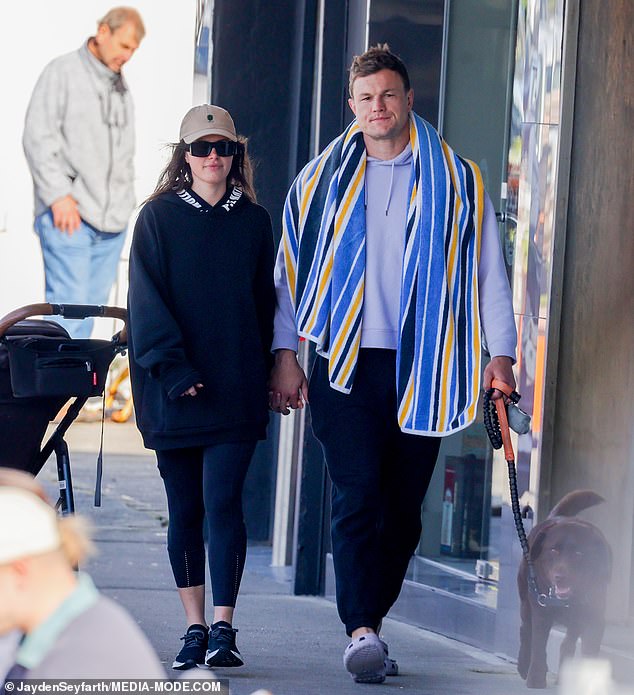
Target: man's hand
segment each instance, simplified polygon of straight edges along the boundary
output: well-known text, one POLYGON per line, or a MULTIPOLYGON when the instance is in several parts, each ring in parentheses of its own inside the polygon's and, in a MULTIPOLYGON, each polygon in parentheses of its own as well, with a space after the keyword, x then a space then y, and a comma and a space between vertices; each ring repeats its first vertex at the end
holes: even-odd
POLYGON ((304 372, 298 363, 295 351, 285 349, 275 351, 275 363, 271 373, 269 384, 269 408, 286 416, 290 413, 290 409, 304 408, 304 403, 308 403, 308 383, 304 372))
POLYGON ((63 233, 67 233, 70 236, 79 229, 81 222, 81 218, 79 214, 76 201, 69 194, 53 203, 51 207, 55 227, 63 233))
MULTIPOLYGON (((507 356, 497 356, 492 358, 485 368, 483 375, 483 387, 484 391, 488 391, 491 387, 492 380, 497 379, 509 385, 515 391, 516 383, 512 368, 512 359, 507 356)), ((493 401, 503 396, 497 389, 491 396, 493 401)))

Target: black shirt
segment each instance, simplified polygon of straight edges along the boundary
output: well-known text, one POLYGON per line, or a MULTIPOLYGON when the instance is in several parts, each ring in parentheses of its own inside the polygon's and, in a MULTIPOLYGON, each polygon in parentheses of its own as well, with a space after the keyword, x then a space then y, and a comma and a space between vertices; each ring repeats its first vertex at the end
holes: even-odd
POLYGON ((226 195, 213 207, 190 191, 165 193, 143 206, 136 223, 131 248, 128 309, 131 378, 137 422, 146 446, 157 450, 263 438, 268 420, 267 387, 275 301, 273 278, 274 253, 271 220, 265 209, 249 201, 239 188, 229 186, 226 195), (180 395, 196 382, 205 385, 196 397, 180 395))

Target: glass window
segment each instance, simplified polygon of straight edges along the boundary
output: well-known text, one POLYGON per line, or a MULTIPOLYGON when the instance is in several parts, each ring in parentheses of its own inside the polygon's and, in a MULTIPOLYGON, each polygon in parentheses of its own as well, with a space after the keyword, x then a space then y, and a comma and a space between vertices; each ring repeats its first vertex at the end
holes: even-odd
POLYGON ((443 32, 444 0, 372 0, 370 5, 369 28, 369 45, 387 42, 393 52, 397 54, 407 65, 411 83, 414 90, 414 107, 416 112, 436 127, 438 123, 438 114, 443 32))
MULTIPOLYGON (((493 607, 497 599, 496 585, 499 569, 502 503, 507 485, 504 459, 494 455, 483 425, 481 407, 477 420, 471 427, 443 441, 436 469, 423 506, 423 532, 418 555, 411 567, 410 579, 474 598, 493 607)), ((446 140, 461 156, 474 160, 481 168, 485 185, 496 210, 502 210, 502 181, 506 180, 510 103, 514 62, 516 2, 507 0, 447 0, 446 5, 434 2, 436 12, 444 12, 445 21, 443 67, 444 82, 440 87, 439 129, 446 140)), ((414 45, 427 48, 427 34, 422 29, 414 45)), ((416 5, 419 9, 427 3, 396 3, 416 5)), ((398 52, 398 41, 391 47, 398 52)))

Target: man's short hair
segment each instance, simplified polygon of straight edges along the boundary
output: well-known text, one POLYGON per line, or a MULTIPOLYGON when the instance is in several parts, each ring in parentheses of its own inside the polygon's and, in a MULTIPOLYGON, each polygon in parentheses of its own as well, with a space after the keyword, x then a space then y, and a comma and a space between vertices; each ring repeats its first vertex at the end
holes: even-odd
POLYGON ((354 56, 349 72, 349 91, 351 98, 353 95, 353 87, 355 80, 359 77, 365 77, 386 69, 397 72, 402 78, 406 93, 410 90, 410 82, 408 73, 404 63, 398 56, 392 53, 387 43, 382 43, 371 47, 359 56, 354 56))
POLYGON ((132 7, 121 6, 110 9, 97 23, 99 27, 104 24, 108 26, 111 32, 113 32, 128 22, 132 22, 135 26, 136 30, 136 39, 140 42, 145 35, 145 28, 140 13, 132 7))

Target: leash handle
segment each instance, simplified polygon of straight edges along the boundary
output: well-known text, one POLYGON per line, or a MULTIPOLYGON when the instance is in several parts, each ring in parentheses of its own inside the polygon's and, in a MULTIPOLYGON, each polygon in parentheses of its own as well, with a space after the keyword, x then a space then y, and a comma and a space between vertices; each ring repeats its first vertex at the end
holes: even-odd
POLYGON ((498 390, 508 397, 512 402, 517 403, 520 399, 519 394, 508 384, 498 379, 493 378, 491 384, 491 388, 498 390))
MULTIPOLYGON (((511 440, 507 414, 504 398, 500 398, 495 401, 495 405, 499 422, 501 437, 506 461, 514 461, 515 458, 511 440)), ((519 394, 516 393, 511 386, 502 381, 497 379, 492 379, 491 388, 498 390, 514 402, 519 399, 519 394)))
POLYGON ((505 457, 506 461, 514 461, 515 457, 510 436, 506 407, 504 403, 504 399, 500 398, 495 401, 496 409, 500 426, 500 434, 501 434, 505 457))

